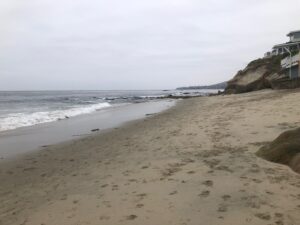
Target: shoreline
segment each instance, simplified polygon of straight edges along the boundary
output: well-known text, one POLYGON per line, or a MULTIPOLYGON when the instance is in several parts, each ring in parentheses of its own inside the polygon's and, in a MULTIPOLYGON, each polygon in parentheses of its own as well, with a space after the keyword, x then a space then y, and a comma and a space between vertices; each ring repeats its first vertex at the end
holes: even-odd
POLYGON ((127 104, 125 105, 112 107, 88 114, 78 116, 63 120, 39 124, 33 126, 23 127, 12 130, 4 131, 0 132, 0 159, 10 158, 24 153, 43 149, 47 146, 54 145, 72 140, 79 139, 100 133, 106 132, 108 130, 116 128, 131 121, 140 120, 150 114, 156 114, 176 105, 176 100, 157 100, 148 102, 127 104))
POLYGON ((295 225, 300 219, 299 191, 300 177, 286 166, 269 162, 255 156, 255 152, 265 143, 271 141, 282 132, 300 125, 299 117, 300 110, 294 102, 300 98, 300 91, 272 91, 268 90, 238 95, 194 98, 181 101, 174 107, 165 111, 138 121, 134 121, 105 133, 52 146, 0 163, 0 224, 48 225, 99 224, 152 224, 217 224, 228 225, 249 224, 253 225, 282 224, 295 225))

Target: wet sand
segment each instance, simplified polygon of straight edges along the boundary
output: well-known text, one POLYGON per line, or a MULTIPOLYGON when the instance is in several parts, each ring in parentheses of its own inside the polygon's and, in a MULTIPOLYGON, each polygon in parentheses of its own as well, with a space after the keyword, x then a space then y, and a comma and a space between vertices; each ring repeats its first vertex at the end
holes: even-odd
POLYGON ((145 117, 149 114, 153 114, 161 112, 175 105, 176 101, 172 100, 158 100, 146 102, 130 104, 118 105, 97 111, 93 113, 78 116, 58 121, 48 123, 44 123, 33 126, 19 128, 15 130, 0 132, 0 158, 8 158, 13 157, 21 153, 31 152, 40 148, 74 139, 85 137, 98 133, 106 132, 107 130, 112 129, 128 122, 141 119, 145 117))
POLYGON ((181 101, 175 107, 160 114, 148 117, 142 121, 135 122, 106 133, 45 148, 40 151, 8 160, 3 160, 0 164, 0 225, 13 225, 79 225, 84 224, 97 225, 101 224, 110 225, 124 224, 149 225, 157 224, 200 225, 214 224, 231 225, 249 224, 258 225, 271 224, 298 225, 300 220, 300 176, 286 166, 272 163, 256 157, 255 152, 264 144, 271 141, 284 131, 300 126, 299 90, 292 91, 263 91, 239 95, 194 98, 181 101))

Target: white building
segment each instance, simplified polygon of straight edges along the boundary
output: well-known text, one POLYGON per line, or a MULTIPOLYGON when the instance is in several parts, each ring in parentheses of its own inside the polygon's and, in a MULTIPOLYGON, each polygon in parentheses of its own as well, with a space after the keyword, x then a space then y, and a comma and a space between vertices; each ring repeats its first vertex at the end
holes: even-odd
POLYGON ((284 68, 290 68, 292 64, 292 66, 294 66, 298 65, 298 64, 300 60, 300 54, 297 54, 292 57, 293 58, 287 57, 282 60, 281 61, 281 67, 284 68))
POLYGON ((299 78, 300 76, 300 52, 292 57, 287 57, 282 60, 281 61, 281 66, 284 72, 290 79, 299 78))
POLYGON ((300 30, 296 31, 293 31, 286 35, 289 37, 290 37, 290 42, 300 42, 300 30))
POLYGON ((283 54, 287 52, 288 52, 287 49, 292 52, 299 51, 300 49, 300 30, 296 30, 298 31, 293 31, 287 34, 287 35, 290 39, 290 41, 286 43, 280 44, 274 46, 271 53, 266 53, 265 56, 276 55, 283 54))

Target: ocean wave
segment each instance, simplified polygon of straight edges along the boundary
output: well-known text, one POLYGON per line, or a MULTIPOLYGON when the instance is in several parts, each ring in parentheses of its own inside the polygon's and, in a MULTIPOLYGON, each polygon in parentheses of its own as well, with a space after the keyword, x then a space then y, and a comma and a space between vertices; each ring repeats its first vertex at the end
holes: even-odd
POLYGON ((111 105, 105 101, 104 103, 100 103, 87 106, 79 106, 67 109, 61 110, 48 111, 28 113, 14 113, 6 115, 4 118, 0 118, 0 131, 10 130, 15 129, 21 127, 31 126, 43 123, 51 122, 63 119, 65 119, 84 114, 89 114, 104 108, 110 107, 111 105))

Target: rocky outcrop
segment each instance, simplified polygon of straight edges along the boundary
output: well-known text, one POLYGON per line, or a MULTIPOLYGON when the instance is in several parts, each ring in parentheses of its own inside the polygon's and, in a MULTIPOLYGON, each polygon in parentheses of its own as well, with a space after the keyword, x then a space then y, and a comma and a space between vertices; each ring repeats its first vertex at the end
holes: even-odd
POLYGON ((257 155, 265 159, 270 161, 287 165, 297 172, 300 173, 300 128, 297 129, 289 131, 287 131, 283 133, 271 143, 261 148, 257 153, 257 155))
POLYGON ((268 88, 280 88, 280 84, 282 79, 286 79, 286 75, 282 71, 281 65, 281 61, 284 56, 272 56, 274 57, 255 60, 249 63, 245 69, 238 72, 234 77, 234 78, 227 82, 227 86, 225 89, 225 93, 230 94, 249 92, 263 89, 268 88))

